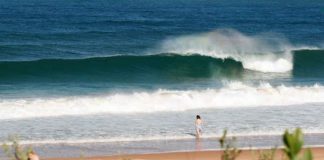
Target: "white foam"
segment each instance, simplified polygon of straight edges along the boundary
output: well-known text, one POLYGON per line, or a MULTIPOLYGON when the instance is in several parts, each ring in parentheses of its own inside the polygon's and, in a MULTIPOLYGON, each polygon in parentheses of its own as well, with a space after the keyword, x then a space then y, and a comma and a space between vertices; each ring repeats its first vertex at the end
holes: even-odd
MULTIPOLYGON (((24 140, 20 141, 20 144, 28 145, 33 144, 74 144, 95 143, 105 143, 126 142, 151 141, 170 140, 181 140, 194 139, 195 137, 191 135, 183 135, 179 134, 181 135, 164 135, 166 136, 159 135, 151 136, 153 135, 148 136, 144 136, 124 137, 123 136, 104 138, 100 138, 92 139, 94 138, 63 139, 56 139, 36 140, 24 140)), ((277 130, 275 131, 257 131, 245 132, 233 133, 229 131, 228 132, 230 133, 227 133, 227 137, 235 137, 239 138, 246 137, 255 137, 276 136, 280 136, 283 134, 284 130, 277 130)), ((204 133, 201 138, 219 138, 224 134, 220 131, 219 133, 213 134, 206 134, 204 133)), ((323 134, 324 132, 323 130, 307 130, 303 132, 305 135, 316 134, 323 134)), ((5 141, 1 143, 10 143, 11 142, 5 141)), ((294 129, 296 128, 291 128, 294 129)))
POLYGON ((145 113, 167 111, 183 111, 195 109, 210 108, 222 108, 245 107, 278 106, 312 103, 319 103, 324 102, 324 86, 319 85, 299 87, 298 86, 290 87, 282 85, 280 86, 271 86, 268 82, 255 87, 238 82, 231 82, 225 87, 218 89, 194 90, 183 91, 171 90, 160 90, 153 92, 138 92, 126 94, 111 94, 99 96, 79 96, 73 97, 51 98, 19 99, 4 99, 0 101, 0 119, 17 119, 24 118, 47 117, 57 116, 80 115, 85 115, 105 113, 121 114, 130 113, 145 113))
POLYGON ((257 71, 266 72, 286 72, 293 69, 292 56, 291 51, 297 49, 310 49, 315 47, 300 46, 300 47, 290 45, 288 40, 279 35, 269 33, 265 33, 257 35, 246 35, 232 29, 220 29, 207 33, 183 36, 168 39, 163 42, 158 52, 169 53, 173 53, 186 55, 197 54, 219 58, 232 58, 238 61, 242 62, 244 68, 257 71))

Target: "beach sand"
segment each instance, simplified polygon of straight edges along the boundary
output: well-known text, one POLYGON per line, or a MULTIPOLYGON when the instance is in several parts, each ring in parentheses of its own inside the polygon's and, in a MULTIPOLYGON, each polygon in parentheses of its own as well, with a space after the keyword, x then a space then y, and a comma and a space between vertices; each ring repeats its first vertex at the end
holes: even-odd
MULTIPOLYGON (((164 153, 144 154, 122 155, 109 156, 93 157, 89 157, 69 158, 49 158, 45 160, 77 160, 81 159, 85 160, 219 160, 221 159, 222 151, 191 151, 189 152, 172 152, 164 153)), ((258 153, 261 152, 265 152, 270 150, 260 150, 256 149, 254 150, 245 150, 241 153, 237 159, 238 160, 257 160, 258 158, 258 153)), ((314 147, 312 148, 313 156, 314 160, 324 160, 324 147, 314 147)), ((277 150, 275 156, 277 157, 274 159, 282 159, 285 157, 282 151, 283 150, 277 150)))

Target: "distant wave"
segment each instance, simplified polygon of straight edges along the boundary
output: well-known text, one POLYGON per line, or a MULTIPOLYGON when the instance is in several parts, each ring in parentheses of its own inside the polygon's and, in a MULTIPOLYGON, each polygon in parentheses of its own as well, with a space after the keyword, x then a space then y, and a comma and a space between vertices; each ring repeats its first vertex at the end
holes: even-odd
MULTIPOLYGON (((215 79, 232 78, 237 79, 251 72, 251 70, 244 68, 244 62, 235 60, 230 57, 224 59, 195 54, 184 55, 178 54, 162 54, 154 55, 132 56, 126 55, 107 57, 101 57, 82 59, 47 59, 31 61, 5 61, 0 62, 0 82, 4 83, 19 82, 75 82, 89 82, 96 81, 113 82, 152 81, 171 81, 169 82, 182 81, 188 79, 211 78, 215 79)), ((301 77, 324 77, 324 50, 298 50, 292 52, 292 72, 292 76, 301 77)), ((256 61, 252 64, 257 64, 264 65, 269 67, 265 61, 256 61)), ((258 71, 253 71, 257 74, 258 71)))
POLYGON ((184 91, 180 90, 160 90, 152 92, 135 92, 127 94, 118 93, 98 96, 82 96, 55 98, 12 99, 0 100, 0 106, 1 110, 0 115, 0 119, 14 119, 42 117, 78 115, 85 115, 109 113, 113 114, 138 113, 144 113, 168 111, 183 111, 196 109, 219 108, 251 107, 274 106, 285 106, 310 103, 324 103, 324 86, 318 85, 300 87, 296 86, 291 87, 282 85, 278 86, 272 86, 267 83, 261 84, 258 86, 252 86, 244 84, 240 82, 233 82, 228 84, 224 87, 219 89, 191 90, 184 91))

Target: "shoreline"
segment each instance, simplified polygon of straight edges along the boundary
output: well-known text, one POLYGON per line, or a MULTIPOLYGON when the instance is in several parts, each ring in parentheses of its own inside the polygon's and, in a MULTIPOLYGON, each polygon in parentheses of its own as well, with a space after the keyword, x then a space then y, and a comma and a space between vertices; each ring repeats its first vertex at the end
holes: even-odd
MULTIPOLYGON (((202 138, 198 140, 194 138, 190 139, 174 140, 158 140, 136 141, 123 142, 103 143, 82 143, 68 144, 64 143, 52 144, 34 144, 30 146, 44 159, 56 158, 57 159, 68 159, 71 157, 111 157, 123 155, 134 155, 157 154, 170 154, 182 152, 188 153, 189 152, 217 152, 221 151, 219 144, 219 137, 213 138, 202 138)), ((247 137, 237 137, 235 145, 238 148, 245 150, 266 150, 275 147, 280 149, 283 145, 281 136, 251 136, 247 137)), ((304 134, 304 147, 319 148, 324 148, 324 134, 304 134)), ((5 156, 0 151, 0 159, 5 156)), ((31 145, 21 145, 27 147, 31 145)))
MULTIPOLYGON (((23 145, 45 145, 43 144, 52 145, 58 145, 62 144, 75 145, 80 144, 101 143, 128 143, 137 142, 164 141, 172 141, 170 140, 176 141, 180 141, 191 140, 195 139, 193 135, 186 137, 169 137, 161 138, 163 137, 157 138, 153 138, 143 139, 139 138, 139 139, 120 140, 114 139, 116 140, 106 139, 96 139, 76 140, 55 140, 49 141, 51 140, 37 141, 21 141, 20 144, 23 145)), ((274 134, 228 134, 227 136, 228 138, 235 137, 238 139, 242 138, 261 137, 277 137, 282 136, 282 133, 276 133, 274 134)), ((312 136, 323 135, 324 137, 324 132, 304 132, 305 137, 306 136, 312 136)), ((213 136, 204 136, 200 138, 202 139, 218 139, 222 136, 220 135, 217 135, 213 136)), ((324 146, 324 142, 322 145, 311 145, 311 147, 316 146, 320 146, 318 147, 324 146)))
MULTIPOLYGON (((92 160, 144 160, 166 160, 164 159, 173 160, 219 160, 221 159, 222 151, 224 150, 205 150, 203 151, 196 151, 174 152, 157 153, 135 154, 125 154, 110 156, 104 156, 82 157, 59 158, 45 158, 45 160, 77 160, 81 159, 92 160)), ((257 159, 259 155, 260 152, 266 152, 271 150, 269 149, 242 149, 242 153, 237 157, 237 160, 246 160, 257 159)), ((313 147, 309 149, 313 150, 312 151, 314 160, 320 160, 324 159, 324 147, 313 147)), ((283 154, 282 149, 277 149, 275 153, 275 159, 280 159, 284 158, 285 155, 283 154)))

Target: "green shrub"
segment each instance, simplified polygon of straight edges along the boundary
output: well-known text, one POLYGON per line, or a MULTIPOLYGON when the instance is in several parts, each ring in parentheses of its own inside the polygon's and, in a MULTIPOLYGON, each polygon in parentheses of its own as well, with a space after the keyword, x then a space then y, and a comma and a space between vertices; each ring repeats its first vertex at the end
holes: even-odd
POLYGON ((221 148, 224 149, 223 153, 221 157, 222 160, 234 160, 238 157, 241 152, 241 150, 240 150, 235 147, 235 143, 236 139, 235 137, 230 138, 232 139, 227 139, 227 130, 224 130, 223 135, 219 140, 221 148))
POLYGON ((283 136, 283 141, 285 146, 284 151, 287 156, 289 159, 290 160, 312 160, 313 158, 310 149, 307 149, 302 157, 301 158, 299 154, 302 149, 303 143, 304 143, 303 138, 303 134, 300 128, 297 128, 293 133, 289 133, 289 132, 290 131, 286 130, 283 136))
POLYGON ((29 154, 32 150, 32 148, 31 147, 25 148, 19 145, 18 140, 19 139, 18 136, 10 136, 9 139, 9 143, 10 141, 11 145, 9 145, 5 143, 2 146, 3 150, 7 157, 11 160, 28 160, 28 152, 29 154))
POLYGON ((277 151, 277 148, 273 148, 270 150, 260 150, 258 153, 258 160, 274 160, 276 151, 277 151))

